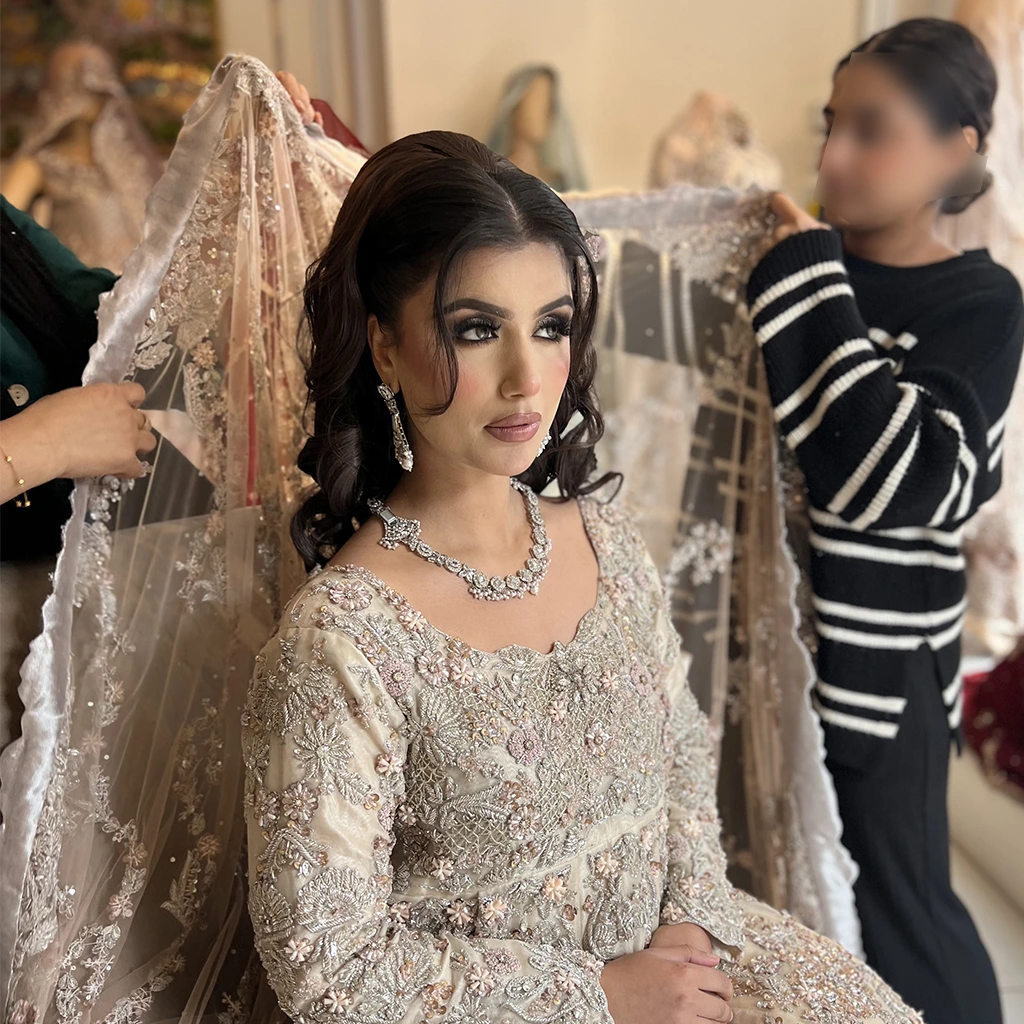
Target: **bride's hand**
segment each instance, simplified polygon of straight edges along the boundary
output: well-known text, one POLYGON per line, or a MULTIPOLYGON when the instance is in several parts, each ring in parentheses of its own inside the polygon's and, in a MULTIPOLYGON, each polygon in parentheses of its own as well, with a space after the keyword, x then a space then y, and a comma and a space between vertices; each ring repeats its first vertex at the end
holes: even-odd
POLYGON ((773 233, 773 245, 777 245, 785 239, 794 234, 812 230, 830 230, 829 225, 823 223, 798 206, 791 197, 778 191, 772 195, 769 205, 771 210, 780 221, 773 233))
POLYGON ((708 1021, 729 1022, 734 1017, 728 1003, 732 996, 731 981, 715 966, 720 962, 718 957, 687 945, 668 945, 627 955, 606 964, 600 977, 614 1024, 649 1024, 654 1021, 664 1024, 703 1024, 708 1021))
POLYGON ((705 953, 714 956, 711 939, 707 932, 698 925, 691 923, 661 925, 654 931, 648 948, 659 948, 686 945, 705 953))
POLYGON ((323 128, 323 119, 321 114, 313 108, 312 103, 308 89, 298 81, 292 73, 285 71, 279 71, 276 76, 288 93, 300 115, 304 125, 315 123, 323 128))

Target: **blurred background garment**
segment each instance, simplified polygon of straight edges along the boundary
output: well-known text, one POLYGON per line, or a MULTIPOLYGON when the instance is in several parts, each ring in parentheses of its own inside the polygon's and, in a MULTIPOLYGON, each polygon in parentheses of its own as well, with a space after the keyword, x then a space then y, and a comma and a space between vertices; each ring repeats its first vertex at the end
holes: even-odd
POLYGON ((49 59, 45 89, 39 95, 34 125, 4 172, 4 192, 17 207, 27 210, 37 198, 45 198, 52 232, 87 265, 106 267, 119 274, 127 255, 141 238, 146 199, 160 172, 160 161, 137 118, 109 55, 96 45, 78 42, 58 47, 49 59))
POLYGON ((760 144, 754 135, 749 118, 728 97, 700 92, 659 139, 651 162, 650 181, 652 188, 662 188, 675 183, 686 183, 706 188, 725 187, 741 191, 754 186, 768 192, 779 189, 782 184, 782 169, 778 160, 760 144))
POLYGON ((989 782, 1024 802, 1024 639, 1021 639, 1011 654, 989 672, 965 678, 964 734, 969 744, 980 760, 989 782))

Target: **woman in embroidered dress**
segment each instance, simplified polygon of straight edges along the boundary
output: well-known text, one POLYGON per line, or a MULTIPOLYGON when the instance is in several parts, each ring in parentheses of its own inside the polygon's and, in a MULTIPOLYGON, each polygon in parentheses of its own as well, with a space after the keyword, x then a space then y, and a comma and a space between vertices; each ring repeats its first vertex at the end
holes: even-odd
POLYGON ((299 463, 320 485, 293 521, 293 536, 312 573, 285 610, 279 631, 259 656, 243 721, 252 915, 259 952, 284 1010, 299 1021, 585 1022, 589 1024, 719 1021, 917 1022, 918 1018, 873 973, 839 947, 730 887, 721 850, 706 724, 686 683, 687 659, 669 622, 656 570, 626 514, 590 496, 609 480, 591 480, 602 423, 593 394, 596 279, 576 219, 548 187, 467 137, 435 132, 399 140, 370 159, 353 184, 327 248, 307 279, 306 304, 313 344, 307 382, 316 420, 299 463), (553 483, 560 499, 536 497, 553 483))

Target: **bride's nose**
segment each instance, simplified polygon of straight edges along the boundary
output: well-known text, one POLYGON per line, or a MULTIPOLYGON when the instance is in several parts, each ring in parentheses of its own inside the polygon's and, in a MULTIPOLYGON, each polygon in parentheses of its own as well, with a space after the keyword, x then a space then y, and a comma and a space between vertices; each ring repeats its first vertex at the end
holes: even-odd
POLYGON ((509 340, 505 346, 503 373, 501 392, 504 398, 531 398, 538 394, 541 388, 540 355, 537 344, 531 337, 517 337, 509 340))

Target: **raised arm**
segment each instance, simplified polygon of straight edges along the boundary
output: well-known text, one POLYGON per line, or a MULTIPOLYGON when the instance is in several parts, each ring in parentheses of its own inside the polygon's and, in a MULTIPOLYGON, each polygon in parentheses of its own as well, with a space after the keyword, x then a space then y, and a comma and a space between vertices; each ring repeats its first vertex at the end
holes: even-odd
POLYGON ((260 655, 245 714, 246 808, 249 834, 250 908, 260 955, 284 1010, 297 1021, 327 1021, 346 1011, 360 1019, 389 1022, 433 1020, 448 1017, 485 1022, 577 1021, 581 1024, 613 1024, 599 979, 603 964, 579 948, 558 948, 508 939, 477 939, 459 925, 469 910, 456 899, 447 913, 454 927, 440 934, 419 933, 407 925, 409 907, 393 897, 391 855, 395 843, 394 820, 403 797, 407 744, 402 713, 360 651, 344 637, 307 628, 287 628, 260 655))
MULTIPOLYGON (((999 434, 1020 360, 1024 322, 1019 296, 978 294, 954 321, 940 324, 944 339, 955 338, 960 366, 900 372, 899 351, 875 342, 860 314, 844 264, 840 235, 830 230, 810 230, 791 235, 769 252, 750 277, 748 296, 755 332, 763 354, 778 430, 800 462, 813 506, 856 529, 956 526, 997 491, 1001 472, 999 434)), ((920 347, 936 339, 903 339, 920 347)))

